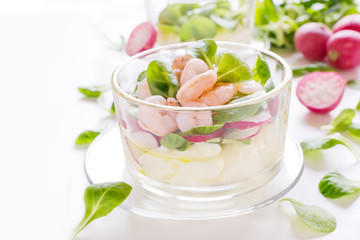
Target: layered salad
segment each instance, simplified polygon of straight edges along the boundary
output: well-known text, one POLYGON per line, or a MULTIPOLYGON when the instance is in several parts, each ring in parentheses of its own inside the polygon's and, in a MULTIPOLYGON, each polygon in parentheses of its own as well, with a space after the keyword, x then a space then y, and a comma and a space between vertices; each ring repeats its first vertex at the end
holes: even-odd
POLYGON ((178 1, 179 3, 172 3, 175 1, 169 1, 165 8, 159 13, 156 24, 158 29, 158 43, 161 45, 180 42, 199 40, 205 38, 212 38, 217 40, 226 41, 241 42, 245 43, 250 40, 252 33, 252 26, 253 10, 251 1, 245 0, 209 0, 205 1, 185 1, 187 3, 180 3, 184 1, 178 1))
POLYGON ((228 185, 255 179, 259 176, 277 166, 282 157, 287 118, 281 109, 281 94, 263 101, 241 105, 242 102, 257 98, 273 90, 276 85, 265 57, 260 53, 256 53, 251 64, 241 58, 234 52, 218 47, 216 42, 210 39, 204 39, 189 45, 183 54, 171 56, 168 62, 155 59, 148 63, 137 78, 136 85, 130 94, 148 104, 125 105, 115 98, 115 102, 125 150, 128 167, 132 173, 140 174, 148 178, 167 184, 190 187, 228 185))

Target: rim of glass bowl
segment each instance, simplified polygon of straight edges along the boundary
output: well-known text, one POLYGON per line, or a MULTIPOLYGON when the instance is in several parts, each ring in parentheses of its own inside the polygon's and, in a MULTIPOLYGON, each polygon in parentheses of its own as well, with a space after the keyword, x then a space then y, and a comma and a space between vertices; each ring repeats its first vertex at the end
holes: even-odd
POLYGON ((251 46, 246 44, 218 41, 217 42, 218 47, 226 48, 227 47, 238 47, 245 48, 260 52, 265 55, 274 59, 282 65, 284 73, 283 80, 279 86, 270 91, 266 93, 250 99, 240 102, 232 104, 218 106, 202 107, 177 107, 157 104, 145 101, 137 98, 129 94, 122 90, 117 81, 118 74, 126 64, 134 59, 141 58, 154 53, 165 50, 171 50, 182 49, 188 46, 197 43, 195 42, 179 43, 151 49, 142 52, 132 56, 116 67, 112 75, 112 87, 115 92, 120 96, 130 102, 139 105, 143 105, 158 108, 163 110, 182 111, 210 111, 231 109, 245 106, 265 101, 280 93, 291 82, 292 76, 292 71, 290 67, 283 58, 276 54, 270 51, 251 46))

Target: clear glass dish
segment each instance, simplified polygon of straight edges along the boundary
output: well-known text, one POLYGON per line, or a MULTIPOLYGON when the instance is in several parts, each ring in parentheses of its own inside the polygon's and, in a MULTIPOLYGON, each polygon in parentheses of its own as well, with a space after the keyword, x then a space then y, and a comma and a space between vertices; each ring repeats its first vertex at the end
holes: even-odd
POLYGON ((157 44, 164 45, 188 41, 192 41, 207 38, 212 38, 219 41, 227 41, 245 43, 249 44, 253 35, 254 25, 254 13, 256 1, 248 0, 145 0, 145 5, 148 19, 156 25, 158 31, 157 44))
POLYGON ((279 172, 284 154, 291 85, 291 69, 282 58, 271 52, 259 49, 243 44, 218 42, 218 47, 224 50, 235 53, 253 67, 260 52, 263 55, 269 67, 275 88, 268 92, 237 103, 210 107, 176 107, 156 104, 141 100, 132 95, 137 84, 137 78, 152 60, 160 60, 171 63, 174 56, 184 54, 185 50, 191 43, 185 43, 149 50, 132 57, 122 64, 114 71, 112 82, 114 101, 122 139, 127 169, 131 177, 144 188, 154 193, 174 198, 189 199, 227 199, 256 189, 267 183, 279 172), (191 144, 186 150, 168 149, 159 143, 165 134, 153 134, 143 125, 162 125, 158 116, 169 115, 180 115, 188 116, 210 113, 214 121, 225 118, 224 125, 212 133, 200 135, 201 142, 185 137, 191 144), (254 122, 261 123, 237 131, 233 130, 231 126, 239 124, 253 124, 254 122), (248 138, 234 141, 233 134, 247 134, 248 138), (152 114, 147 114, 147 119, 139 119, 139 109, 141 113, 145 109, 152 114))

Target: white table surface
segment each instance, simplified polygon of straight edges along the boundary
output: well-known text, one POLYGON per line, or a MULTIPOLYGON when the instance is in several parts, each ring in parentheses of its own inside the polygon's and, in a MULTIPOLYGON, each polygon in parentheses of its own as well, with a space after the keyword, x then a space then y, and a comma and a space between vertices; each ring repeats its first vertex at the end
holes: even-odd
MULTIPOLYGON (((109 84, 112 71, 125 57, 113 48, 103 35, 115 40, 120 33, 127 37, 133 27, 146 19, 142 0, 76 0, 46 0, 18 1, 0 1, 0 77, 1 85, 0 102, 1 106, 0 129, 0 182, 1 186, 0 209, 0 239, 8 240, 15 239, 71 239, 71 232, 81 219, 84 212, 82 194, 88 184, 84 172, 84 157, 87 149, 76 147, 74 141, 79 133, 87 129, 99 130, 114 123, 114 119, 94 101, 84 99, 77 90, 78 86, 109 84)), ((322 153, 316 161, 306 161, 303 174, 299 182, 287 195, 305 203, 322 206, 332 212, 337 217, 337 229, 331 234, 322 234, 311 230, 298 219, 288 203, 276 203, 248 215, 216 220, 195 221, 164 220, 141 217, 117 208, 110 214, 89 224, 78 236, 78 240, 113 239, 164 239, 183 240, 206 239, 211 240, 230 239, 359 239, 360 229, 360 199, 328 200, 321 195, 317 188, 318 182, 329 170, 336 169, 348 177, 360 180, 360 165, 356 163, 354 157, 341 145, 322 153)), ((312 114, 300 104, 296 96, 292 96, 289 126, 289 132, 298 140, 325 135, 318 127, 327 123, 344 108, 354 108, 360 98, 359 90, 346 89, 344 97, 339 106, 332 113, 323 115, 312 114)), ((350 77, 360 73, 358 69, 346 74, 350 77)))

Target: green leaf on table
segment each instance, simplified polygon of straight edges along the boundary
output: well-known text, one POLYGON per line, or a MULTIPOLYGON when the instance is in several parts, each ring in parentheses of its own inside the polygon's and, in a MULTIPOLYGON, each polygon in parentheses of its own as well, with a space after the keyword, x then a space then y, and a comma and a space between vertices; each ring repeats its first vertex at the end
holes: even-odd
POLYGON ((347 86, 351 88, 356 90, 360 90, 360 81, 358 80, 351 80, 347 81, 347 86))
POLYGON ((179 88, 179 85, 177 79, 175 75, 169 67, 164 63, 160 61, 156 60, 154 60, 148 65, 147 74, 147 80, 151 94, 154 95, 160 95, 167 99, 169 97, 176 97, 176 94, 179 88))
POLYGON ((291 204, 294 208, 297 214, 306 225, 317 231, 328 233, 333 232, 336 228, 336 220, 335 216, 326 210, 317 206, 309 205, 304 204, 295 200, 291 198, 280 199, 281 202, 286 201, 290 202, 291 204))
POLYGON ((194 44, 190 46, 186 49, 186 53, 194 58, 198 58, 202 60, 208 65, 210 69, 214 69, 214 57, 216 53, 217 49, 217 45, 215 41, 211 39, 204 39, 198 41, 194 44))
POLYGON ((356 107, 356 110, 359 111, 360 111, 360 101, 359 101, 356 107))
POLYGON ((250 68, 244 61, 240 59, 235 55, 231 53, 224 53, 219 63, 217 73, 217 83, 239 83, 239 82, 248 80, 252 79, 252 74, 250 68))
POLYGON ((111 106, 109 111, 111 114, 115 114, 116 112, 114 101, 111 106))
POLYGON ((78 136, 78 137, 75 142, 76 144, 80 145, 84 144, 88 144, 92 142, 100 133, 100 132, 93 131, 91 130, 87 130, 83 132, 78 136))
POLYGON ((297 77, 305 75, 312 72, 319 71, 335 71, 337 70, 333 68, 328 65, 328 64, 320 62, 316 62, 314 63, 301 66, 296 66, 292 67, 293 75, 295 77, 297 77))
POLYGON ((360 154, 359 152, 348 139, 344 137, 337 133, 326 137, 314 138, 303 140, 300 144, 302 149, 304 153, 314 151, 323 150, 331 148, 337 145, 343 145, 349 149, 353 154, 358 161, 360 160, 360 154))
POLYGON ((336 171, 332 171, 328 173, 320 180, 318 187, 321 193, 324 197, 334 199, 339 198, 343 196, 355 194, 358 194, 360 191, 360 182, 358 181, 352 180, 348 178, 336 171))
POLYGON ((165 147, 171 149, 175 149, 179 151, 185 151, 190 145, 190 143, 178 134, 171 133, 166 135, 161 139, 160 144, 165 147))
POLYGON ((349 125, 352 123, 352 120, 355 116, 355 110, 353 109, 347 108, 349 109, 345 109, 340 112, 339 115, 334 118, 329 125, 320 126, 322 130, 337 132, 342 132, 347 130, 349 125))
POLYGON ((107 215, 116 207, 120 205, 128 196, 132 190, 131 186, 123 182, 111 182, 107 183, 94 184, 90 186, 85 189, 84 195, 85 213, 83 218, 79 224, 74 231, 74 237, 84 228, 91 222, 94 220, 107 215))
POLYGON ((360 124, 358 123, 351 123, 353 124, 349 124, 348 127, 348 132, 352 135, 358 137, 360 137, 360 124))
POLYGON ((210 126, 201 126, 193 128, 191 130, 184 132, 181 134, 182 136, 197 135, 205 135, 213 132, 223 127, 224 126, 224 122, 223 124, 214 125, 210 126))
POLYGON ((78 88, 79 92, 81 92, 85 97, 92 98, 97 98, 101 95, 105 88, 104 86, 94 86, 92 87, 80 87, 78 88))

